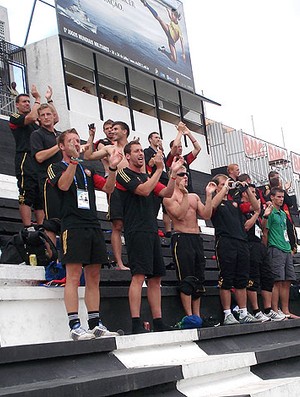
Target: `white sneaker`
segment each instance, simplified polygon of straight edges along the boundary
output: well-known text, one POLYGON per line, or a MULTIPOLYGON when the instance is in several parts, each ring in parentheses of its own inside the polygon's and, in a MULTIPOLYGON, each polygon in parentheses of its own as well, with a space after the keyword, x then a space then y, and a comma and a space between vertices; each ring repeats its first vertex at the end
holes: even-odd
POLYGON ((281 314, 276 312, 271 309, 269 313, 264 313, 266 317, 270 318, 272 322, 273 321, 281 321, 285 319, 286 318, 285 315, 281 315, 281 314))
POLYGON ((81 340, 90 340, 95 338, 95 335, 94 335, 89 332, 88 332, 80 326, 76 328, 75 328, 70 331, 70 335, 71 337, 74 341, 81 340))
POLYGON ((106 337, 119 336, 119 333, 110 331, 100 322, 99 321, 99 325, 90 330, 89 331, 90 334, 94 335, 95 338, 106 337))
POLYGON ((237 321, 232 313, 230 313, 230 314, 226 316, 224 320, 223 325, 230 325, 239 324, 239 321, 237 321))
POLYGON ((268 317, 265 314, 260 311, 261 312, 256 313, 254 317, 261 322, 264 322, 269 321, 272 319, 268 317))
POLYGON ((246 316, 242 317, 240 315, 239 319, 239 323, 241 324, 256 323, 261 322, 261 321, 252 315, 248 312, 247 312, 246 316))
POLYGON ((279 309, 278 312, 279 315, 284 316, 286 317, 284 318, 290 318, 291 316, 284 313, 283 313, 281 309, 279 309))

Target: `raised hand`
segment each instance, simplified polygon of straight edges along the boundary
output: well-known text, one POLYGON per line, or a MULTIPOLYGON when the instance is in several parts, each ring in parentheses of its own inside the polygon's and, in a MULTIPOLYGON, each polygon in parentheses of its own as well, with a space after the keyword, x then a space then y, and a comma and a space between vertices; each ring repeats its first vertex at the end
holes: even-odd
POLYGON ((164 166, 163 158, 163 154, 161 150, 158 150, 154 157, 153 156, 154 164, 158 170, 159 169, 162 170, 164 166))
POLYGON ((177 175, 177 173, 182 166, 183 166, 184 162, 184 158, 181 156, 178 157, 180 158, 174 158, 172 164, 170 168, 171 172, 171 177, 175 178, 177 175))
POLYGON ((122 160, 124 156, 123 155, 117 148, 113 148, 111 151, 108 159, 109 163, 109 167, 113 168, 113 169, 117 168, 117 166, 122 160))
POLYGON ((52 98, 53 92, 52 87, 48 85, 48 86, 47 90, 45 94, 45 99, 46 97, 47 102, 51 100, 52 98))
POLYGON ((213 182, 211 181, 207 184, 206 189, 206 193, 208 194, 212 194, 216 191, 217 187, 217 185, 213 182))
POLYGON ((36 85, 33 84, 31 87, 31 94, 35 99, 36 100, 40 100, 40 95, 37 89, 36 85))

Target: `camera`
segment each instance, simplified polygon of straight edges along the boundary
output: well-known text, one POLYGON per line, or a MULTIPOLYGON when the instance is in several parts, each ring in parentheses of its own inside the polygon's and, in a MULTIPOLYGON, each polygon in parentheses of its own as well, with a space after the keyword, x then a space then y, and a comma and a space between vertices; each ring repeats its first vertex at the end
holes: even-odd
POLYGON ((241 193, 245 192, 248 188, 248 187, 247 183, 245 186, 239 181, 234 181, 231 186, 231 189, 236 189, 241 193))
POLYGON ((90 129, 94 129, 95 127, 95 123, 90 123, 92 124, 88 124, 88 128, 90 129))

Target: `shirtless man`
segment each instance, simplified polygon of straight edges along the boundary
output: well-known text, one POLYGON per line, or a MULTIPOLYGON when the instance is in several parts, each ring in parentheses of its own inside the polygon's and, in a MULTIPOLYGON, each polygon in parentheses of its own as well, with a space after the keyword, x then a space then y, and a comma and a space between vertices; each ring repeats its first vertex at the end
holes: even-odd
POLYGON ((184 309, 187 316, 196 315, 200 317, 200 297, 205 292, 204 283, 204 276, 205 262, 203 244, 197 220, 197 216, 199 215, 206 220, 210 219, 212 212, 212 195, 216 190, 216 184, 210 181, 206 188, 206 201, 205 206, 201 201, 198 195, 188 192, 187 188, 188 184, 188 174, 184 165, 177 173, 175 190, 171 198, 164 198, 163 202, 169 215, 172 220, 175 232, 172 237, 172 246, 174 262, 176 263, 176 269, 179 282, 179 286, 181 301, 184 309))
MULTIPOLYGON (((122 246, 121 235, 123 228, 123 208, 119 197, 119 193, 116 188, 109 198, 109 211, 108 215, 110 220, 112 223, 112 229, 111 242, 114 255, 118 270, 129 270, 129 268, 124 265, 122 259, 122 246)), ((88 143, 90 143, 90 149, 85 154, 85 159, 90 160, 99 160, 106 156, 105 151, 109 151, 115 148, 121 153, 124 154, 124 148, 127 143, 130 132, 129 126, 125 122, 119 121, 115 121, 112 125, 112 131, 114 135, 114 145, 110 146, 104 146, 99 150, 91 153, 92 144, 94 137, 95 129, 90 129, 90 137, 88 143)), ((118 165, 118 169, 126 168, 129 165, 124 155, 122 160, 118 165)))
MULTIPOLYGON (((105 138, 101 139, 100 139, 94 143, 94 148, 98 151, 104 147, 109 146, 114 144, 114 141, 115 135, 112 128, 113 124, 113 120, 109 119, 103 123, 103 131, 106 136, 105 138)), ((108 157, 105 157, 101 159, 105 172, 106 177, 109 173, 109 162, 108 157)))

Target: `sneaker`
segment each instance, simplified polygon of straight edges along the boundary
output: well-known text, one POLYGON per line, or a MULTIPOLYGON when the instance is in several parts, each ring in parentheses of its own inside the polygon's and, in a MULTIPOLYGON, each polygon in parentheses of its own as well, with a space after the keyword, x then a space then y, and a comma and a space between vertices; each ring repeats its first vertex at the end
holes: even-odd
POLYGON ((162 46, 158 48, 158 51, 163 52, 167 51, 166 50, 165 46, 162 45, 162 46))
POLYGON ((286 317, 284 318, 291 318, 291 316, 292 315, 283 313, 281 309, 279 309, 278 312, 279 315, 284 316, 286 317))
POLYGON ((241 318, 240 316, 239 321, 240 324, 257 323, 261 322, 261 321, 257 319, 252 315, 248 312, 247 311, 247 315, 241 318))
POLYGON ((120 336, 119 335, 119 333, 110 331, 100 322, 99 321, 99 325, 90 330, 89 331, 90 334, 94 335, 95 338, 106 337, 120 336))
POLYGON ((239 321, 237 321, 232 313, 230 313, 230 314, 226 316, 224 320, 223 325, 230 325, 239 324, 239 321))
POLYGON ((80 326, 76 328, 74 328, 70 331, 70 335, 71 337, 74 341, 81 340, 90 340, 95 338, 95 335, 88 332, 80 326))
POLYGON ((265 315, 265 314, 260 311, 261 312, 256 313, 254 317, 261 322, 263 322, 270 321, 271 319, 265 315))
POLYGON ((271 321, 281 321, 285 319, 286 318, 285 315, 282 315, 276 312, 271 309, 269 313, 265 313, 265 316, 271 319, 271 321))

